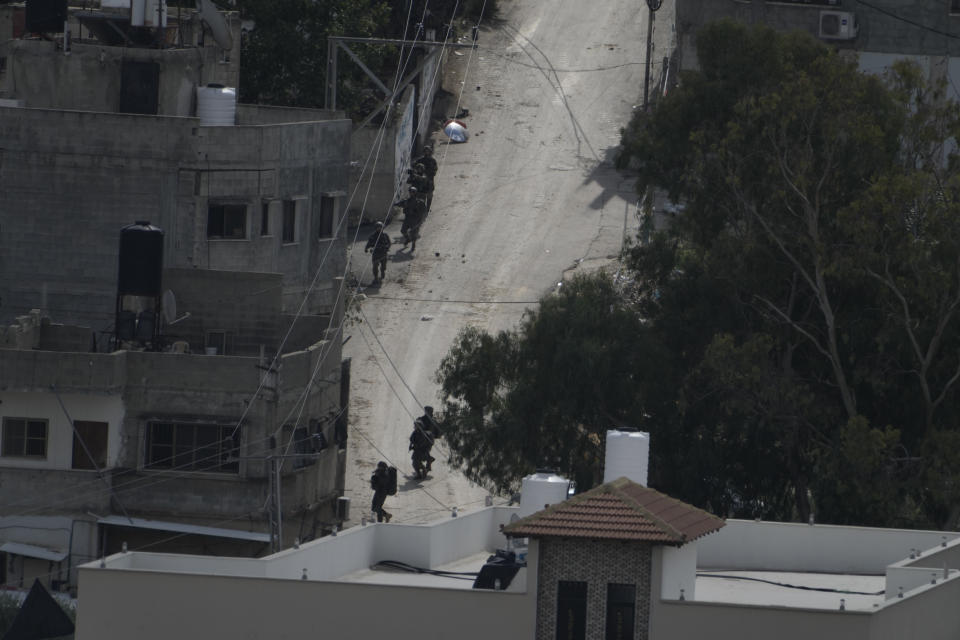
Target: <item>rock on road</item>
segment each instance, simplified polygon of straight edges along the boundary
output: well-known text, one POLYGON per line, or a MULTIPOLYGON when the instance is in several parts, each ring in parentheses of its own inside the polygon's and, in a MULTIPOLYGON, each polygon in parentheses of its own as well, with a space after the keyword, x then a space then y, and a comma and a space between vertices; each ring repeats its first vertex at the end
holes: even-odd
MULTIPOLYGON (((449 55, 444 89, 459 96, 471 137, 466 144, 447 144, 442 132, 435 135, 435 155, 439 164, 434 201, 414 255, 394 244, 383 287, 367 289, 362 311, 366 321, 347 326, 344 356, 352 358, 350 425, 346 485, 354 525, 370 508, 369 476, 377 461, 384 458, 400 469, 400 491, 385 504, 396 522, 426 522, 447 516, 454 505, 462 512, 482 507, 488 492, 445 464, 447 448, 441 440, 433 450, 437 460, 431 477, 422 482, 413 478, 407 446, 413 418, 422 414, 421 405, 439 405, 434 372, 460 329, 469 324, 493 331, 515 327, 525 311, 573 270, 616 261, 625 233, 636 234, 634 180, 614 170, 613 159, 620 131, 642 99, 647 19, 647 4, 638 0, 606 0, 600 4, 555 0, 500 0, 500 17, 481 24, 477 49, 449 55)), ((673 2, 666 1, 656 15, 653 60, 661 60, 672 44, 673 2)), ((352 272, 362 284, 371 281, 370 262, 360 241, 352 250, 352 272)), ((398 220, 385 229, 395 239, 399 237, 398 220)), ((659 76, 659 64, 651 67, 651 85, 659 76)))

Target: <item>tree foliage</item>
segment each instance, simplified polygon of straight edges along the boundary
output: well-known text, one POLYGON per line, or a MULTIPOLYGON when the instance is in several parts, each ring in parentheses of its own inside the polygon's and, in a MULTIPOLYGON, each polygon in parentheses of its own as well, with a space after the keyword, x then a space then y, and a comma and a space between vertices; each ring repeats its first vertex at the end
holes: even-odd
MULTIPOLYGON (((425 28, 435 29, 437 39, 445 38, 447 25, 455 24, 467 17, 491 16, 497 10, 495 1, 462 3, 457 0, 411 0, 404 2, 388 2, 384 0, 238 0, 241 16, 253 26, 243 40, 240 90, 243 101, 283 106, 319 108, 324 107, 327 72, 327 37, 331 35, 419 40, 425 39, 425 28)), ((341 55, 338 71, 337 106, 353 116, 363 116, 377 106, 384 98, 356 64, 345 55, 341 55)), ((394 77, 399 63, 412 68, 411 52, 407 48, 401 61, 401 50, 394 46, 351 43, 351 47, 367 67, 384 79, 394 77)))
MULTIPOLYGON (((390 15, 389 5, 384 0, 240 0, 241 16, 255 26, 246 35, 242 46, 241 95, 245 101, 284 106, 320 108, 324 106, 327 71, 327 36, 385 37, 390 15)), ((353 113, 376 103, 380 98, 358 67, 351 62, 342 66, 338 73, 341 83, 338 87, 338 107, 353 113)), ((385 71, 391 64, 395 68, 397 60, 390 47, 355 45, 362 59, 373 71, 385 71)))
POLYGON ((626 296, 610 288, 611 318, 583 324, 580 384, 563 378, 561 363, 548 358, 518 359, 536 343, 564 352, 541 337, 546 330, 568 335, 570 300, 558 307, 552 297, 514 333, 494 338, 473 330, 470 344, 485 344, 486 370, 471 369, 470 349, 452 350, 440 371, 452 434, 457 434, 465 413, 471 417, 473 441, 452 441, 456 459, 482 479, 504 474, 513 481, 534 465, 533 450, 561 458, 563 467, 586 477, 597 455, 577 466, 587 443, 620 423, 652 432, 651 483, 662 491, 725 515, 867 524, 943 527, 957 524, 957 448, 960 373, 960 182, 954 138, 960 124, 958 107, 908 63, 898 63, 886 78, 860 73, 856 64, 805 35, 719 22, 702 29, 697 39, 701 70, 683 74, 680 85, 648 113, 637 113, 623 132, 621 165, 637 168, 639 191, 660 189, 685 206, 671 223, 625 255, 635 286, 626 296), (511 452, 509 466, 496 459, 497 432, 508 415, 512 444, 534 434, 526 449, 511 452), (489 401, 465 402, 467 386, 447 387, 446 380, 474 376, 490 390, 489 401), (591 337, 619 352, 616 371, 589 358, 591 337), (491 448, 486 466, 478 467, 462 447, 491 448), (617 389, 613 411, 599 409, 610 403, 608 390, 617 389), (558 387, 533 384, 543 378, 558 387))

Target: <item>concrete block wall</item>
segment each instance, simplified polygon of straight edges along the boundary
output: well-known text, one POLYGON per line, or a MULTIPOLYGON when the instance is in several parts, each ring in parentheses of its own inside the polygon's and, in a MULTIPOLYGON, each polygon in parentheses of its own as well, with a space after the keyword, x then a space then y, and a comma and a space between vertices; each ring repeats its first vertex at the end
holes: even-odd
POLYGON ((172 291, 177 301, 178 318, 190 313, 189 317, 168 328, 167 335, 169 340, 177 339, 186 340, 194 353, 204 353, 208 332, 227 332, 227 351, 224 355, 258 356, 262 345, 267 358, 271 357, 279 346, 281 318, 277 312, 280 308, 282 276, 278 274, 191 269, 166 269, 164 273, 164 288, 172 291))
POLYGON ((146 117, 99 113, 0 108, 0 248, 0 324, 35 308, 45 309, 56 322, 82 325, 106 332, 113 326, 120 228, 144 218, 163 228, 174 227, 177 166, 191 160, 190 154, 193 123, 190 119, 146 117))
MULTIPOLYGON (((144 218, 165 230, 165 266, 284 273, 285 303, 298 308, 304 288, 321 269, 320 289, 329 289, 327 274, 341 274, 347 257, 342 240, 317 241, 314 232, 322 194, 342 190, 346 182, 350 122, 341 121, 260 127, 198 127, 195 119, 79 112, 0 108, 0 216, 0 324, 37 307, 47 310, 55 321, 88 326, 106 332, 113 324, 119 233, 122 227, 144 218), (248 204, 248 238, 244 240, 207 240, 207 208, 210 197, 235 197, 248 204), (278 201, 271 206, 273 234, 260 237, 260 215, 263 198, 305 197, 300 206, 300 243, 283 247, 280 239, 281 207, 278 201)), ((308 313, 325 313, 332 305, 329 296, 315 296, 308 313)))
POLYGON ((587 581, 586 639, 599 640, 605 637, 607 584, 612 583, 636 585, 636 598, 634 620, 634 640, 646 640, 649 636, 651 585, 651 546, 646 543, 626 543, 617 541, 548 538, 540 540, 537 604, 537 640, 551 640, 556 637, 557 597, 559 581, 587 581))

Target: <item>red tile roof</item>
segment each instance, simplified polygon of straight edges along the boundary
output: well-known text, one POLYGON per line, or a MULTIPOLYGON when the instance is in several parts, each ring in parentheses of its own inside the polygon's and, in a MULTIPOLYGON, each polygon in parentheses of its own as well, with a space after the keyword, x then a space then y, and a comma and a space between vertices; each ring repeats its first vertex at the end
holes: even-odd
POLYGON ((720 529, 726 524, 723 520, 704 511, 621 477, 510 524, 504 528, 504 534, 515 537, 565 537, 629 541, 642 541, 678 546, 720 529))

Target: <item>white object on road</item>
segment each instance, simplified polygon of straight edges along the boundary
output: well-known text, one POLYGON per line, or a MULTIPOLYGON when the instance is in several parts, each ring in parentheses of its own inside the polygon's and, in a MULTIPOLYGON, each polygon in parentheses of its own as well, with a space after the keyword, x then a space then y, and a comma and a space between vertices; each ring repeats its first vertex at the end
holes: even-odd
POLYGON ((466 125, 459 120, 451 119, 444 124, 443 131, 453 142, 457 142, 459 143, 466 142, 469 136, 466 125))

